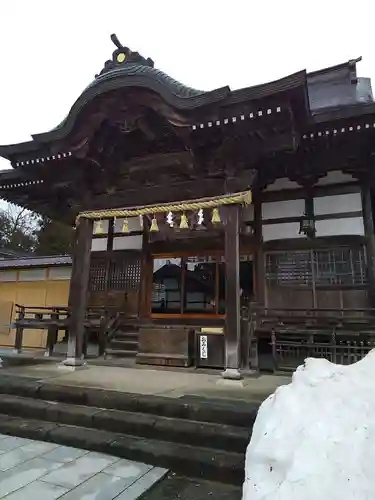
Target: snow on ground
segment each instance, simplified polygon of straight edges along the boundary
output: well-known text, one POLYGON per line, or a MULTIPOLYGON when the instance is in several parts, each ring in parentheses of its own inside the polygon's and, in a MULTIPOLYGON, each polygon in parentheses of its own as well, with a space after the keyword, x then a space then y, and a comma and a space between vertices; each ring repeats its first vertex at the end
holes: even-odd
POLYGON ((261 405, 246 454, 245 479, 243 490, 243 500, 375 500, 375 349, 359 362, 348 366, 333 364, 326 360, 309 358, 296 371, 290 384, 279 388, 261 405))

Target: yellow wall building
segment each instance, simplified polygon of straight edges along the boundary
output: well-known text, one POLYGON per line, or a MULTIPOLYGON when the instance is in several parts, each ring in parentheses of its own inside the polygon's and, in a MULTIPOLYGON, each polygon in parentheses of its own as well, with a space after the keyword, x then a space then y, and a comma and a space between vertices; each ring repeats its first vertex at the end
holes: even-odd
MULTIPOLYGON (((54 256, 50 257, 33 257, 5 259, 0 259, 0 347, 14 346, 15 336, 15 330, 10 327, 15 318, 16 304, 27 306, 68 306, 68 300, 71 271, 71 258, 67 256, 54 256)), ((23 348, 44 348, 46 344, 47 330, 34 330, 24 329, 23 348)), ((60 339, 65 333, 59 332, 60 339)))

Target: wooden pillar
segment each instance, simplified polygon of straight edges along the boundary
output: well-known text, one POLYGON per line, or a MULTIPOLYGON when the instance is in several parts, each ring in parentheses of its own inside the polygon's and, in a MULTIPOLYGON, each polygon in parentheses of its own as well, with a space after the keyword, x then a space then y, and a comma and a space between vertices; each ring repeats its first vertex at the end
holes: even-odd
POLYGON ((369 185, 362 185, 362 198, 363 214, 364 228, 366 239, 366 248, 368 269, 369 289, 369 299, 371 307, 375 307, 375 243, 374 224, 371 199, 371 191, 369 185))
POLYGON ((70 366, 83 365, 83 349, 85 330, 85 319, 90 266, 91 248, 93 225, 93 221, 89 219, 81 218, 76 230, 76 237, 73 261, 72 275, 70 285, 69 306, 70 304, 69 331, 68 348, 67 357, 63 364, 70 366))
MULTIPOLYGON (((19 354, 20 353, 22 352, 23 336, 24 329, 23 326, 19 325, 16 327, 15 342, 15 352, 19 354)), ((17 322, 23 323, 25 316, 25 307, 20 305, 18 313, 17 322)))
POLYGON ((151 257, 149 249, 149 232, 147 222, 147 218, 143 215, 143 224, 142 243, 141 270, 141 278, 140 285, 139 298, 138 302, 139 318, 142 319, 149 317, 150 303, 149 299, 152 285, 150 282, 151 277, 150 274, 150 265, 151 257))
POLYGON ((57 310, 53 309, 53 311, 51 314, 51 320, 55 323, 48 327, 47 336, 47 342, 46 349, 44 355, 48 357, 53 355, 53 350, 58 338, 58 326, 57 326, 59 318, 59 314, 57 310))
POLYGON ((225 267, 226 271, 225 290, 226 311, 225 330, 225 370, 223 374, 223 378, 238 380, 242 377, 239 371, 240 361, 240 344, 241 340, 240 333, 240 283, 239 266, 240 262, 239 245, 239 219, 240 207, 237 205, 230 205, 225 207, 225 267))
POLYGON ((256 287, 255 292, 256 303, 260 306, 265 306, 265 268, 263 248, 262 237, 262 222, 261 201, 260 194, 256 194, 254 201, 254 238, 256 243, 255 264, 256 287))

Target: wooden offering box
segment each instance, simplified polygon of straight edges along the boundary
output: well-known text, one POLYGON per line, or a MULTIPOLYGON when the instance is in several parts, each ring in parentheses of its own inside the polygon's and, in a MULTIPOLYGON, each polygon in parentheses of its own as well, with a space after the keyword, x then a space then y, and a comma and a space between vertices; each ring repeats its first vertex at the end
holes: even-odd
POLYGON ((140 328, 139 333, 139 347, 136 359, 137 363, 142 364, 149 364, 169 366, 177 366, 186 367, 192 365, 194 344, 194 332, 191 327, 183 326, 161 326, 149 326, 140 328))

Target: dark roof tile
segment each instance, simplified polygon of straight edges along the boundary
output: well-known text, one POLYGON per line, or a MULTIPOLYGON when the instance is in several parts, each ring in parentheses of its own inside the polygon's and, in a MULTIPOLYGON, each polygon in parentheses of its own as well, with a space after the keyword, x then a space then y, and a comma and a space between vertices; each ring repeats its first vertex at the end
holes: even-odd
POLYGON ((16 268, 45 267, 56 266, 72 265, 72 260, 71 256, 66 255, 64 256, 41 256, 25 257, 5 259, 0 259, 0 270, 16 268))

